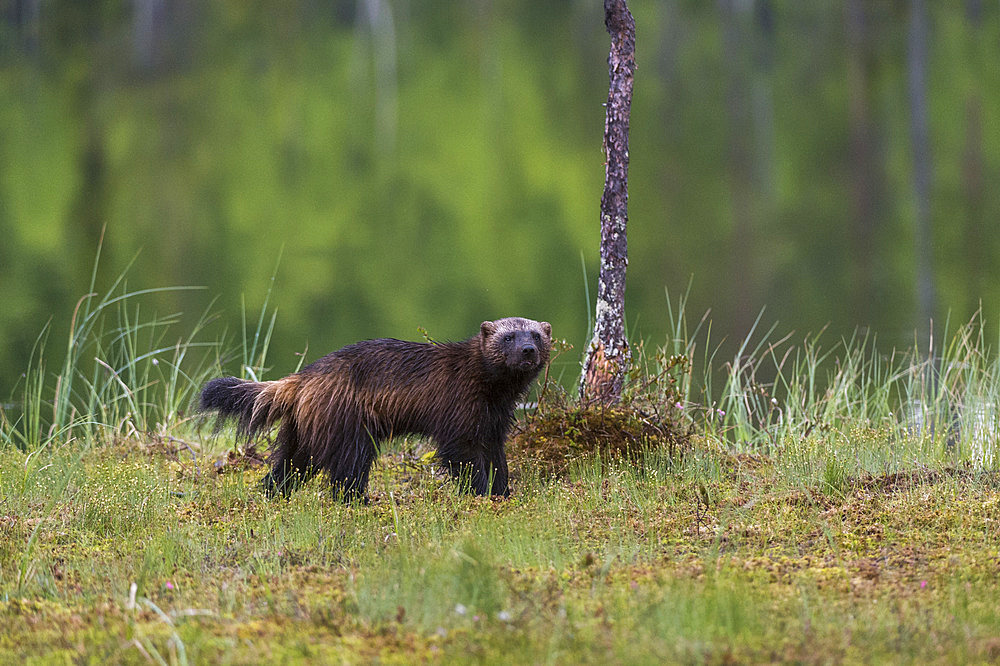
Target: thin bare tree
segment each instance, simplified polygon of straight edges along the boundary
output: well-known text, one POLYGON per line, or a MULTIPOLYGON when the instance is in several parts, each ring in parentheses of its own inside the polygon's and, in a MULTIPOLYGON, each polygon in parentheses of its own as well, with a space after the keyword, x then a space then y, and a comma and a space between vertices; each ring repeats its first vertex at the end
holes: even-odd
POLYGON ((633 85, 635 38, 635 22, 624 0, 605 0, 605 24, 612 41, 609 56, 609 92, 606 107, 604 146, 607 158, 605 184, 600 208, 601 228, 601 260, 593 336, 588 346, 580 386, 580 399, 586 403, 614 404, 620 400, 624 378, 631 359, 625 333, 624 297, 627 260, 627 241, 626 237, 628 193, 627 180, 629 153, 629 124, 633 85))

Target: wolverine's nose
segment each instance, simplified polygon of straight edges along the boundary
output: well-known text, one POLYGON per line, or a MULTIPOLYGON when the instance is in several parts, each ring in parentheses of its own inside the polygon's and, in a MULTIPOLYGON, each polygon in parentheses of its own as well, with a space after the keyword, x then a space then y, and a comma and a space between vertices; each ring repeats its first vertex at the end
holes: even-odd
POLYGON ((537 353, 537 350, 533 344, 526 344, 521 347, 522 357, 526 359, 534 359, 537 353))

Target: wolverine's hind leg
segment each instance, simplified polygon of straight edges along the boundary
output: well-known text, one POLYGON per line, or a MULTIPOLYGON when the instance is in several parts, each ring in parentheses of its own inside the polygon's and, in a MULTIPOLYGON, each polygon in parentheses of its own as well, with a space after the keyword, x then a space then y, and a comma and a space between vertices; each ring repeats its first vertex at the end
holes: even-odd
POLYGON ((293 423, 287 421, 280 426, 274 449, 270 457, 271 469, 262 482, 265 492, 271 496, 280 494, 286 497, 296 488, 306 482, 315 473, 315 467, 307 451, 299 445, 296 431, 293 423))
POLYGON ((367 503, 366 491, 371 469, 378 454, 379 436, 362 427, 347 427, 341 434, 346 436, 330 448, 336 452, 336 456, 329 458, 327 467, 331 489, 336 497, 348 502, 357 500, 367 503))
POLYGON ((262 482, 265 491, 270 497, 279 494, 285 497, 289 496, 291 492, 305 483, 314 475, 315 470, 310 460, 300 454, 292 457, 274 461, 270 470, 262 482))

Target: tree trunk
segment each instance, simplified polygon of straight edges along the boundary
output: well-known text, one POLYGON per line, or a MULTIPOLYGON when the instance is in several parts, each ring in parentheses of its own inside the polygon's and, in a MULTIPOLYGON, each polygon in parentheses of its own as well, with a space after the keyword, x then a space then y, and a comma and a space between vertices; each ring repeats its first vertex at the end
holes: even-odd
POLYGON ((852 187, 852 206, 851 241, 853 269, 852 299, 853 315, 858 323, 864 326, 872 325, 880 301, 879 280, 876 275, 877 255, 875 245, 879 206, 882 198, 882 168, 872 105, 873 93, 873 75, 872 36, 874 31, 866 14, 866 3, 862 0, 848 0, 845 10, 845 29, 847 40, 847 74, 850 164, 852 187))
POLYGON ((630 353, 625 336, 624 317, 624 297, 627 260, 627 184, 629 123, 633 84, 635 37, 635 24, 624 0, 605 0, 605 23, 612 40, 609 56, 609 91, 606 109, 604 144, 607 159, 605 185, 601 203, 601 262, 593 336, 587 350, 580 388, 581 402, 613 405, 620 400, 624 377, 630 362, 630 353))
POLYGON ((133 44, 133 59, 142 72, 149 73, 162 63, 162 49, 167 36, 164 34, 166 5, 164 0, 133 0, 133 15, 132 22, 133 44))
MULTIPOLYGON (((962 161, 963 189, 966 212, 965 247, 967 318, 980 308, 985 285, 990 274, 989 251, 990 221, 986 206, 985 167, 986 160, 983 151, 983 101, 979 84, 967 94, 965 106, 966 135, 962 161)), ((974 56, 974 63, 970 66, 978 68, 983 61, 982 5, 980 0, 968 0, 966 4, 966 18, 972 33, 969 40, 974 56)))
POLYGON ((722 11, 722 35, 725 58, 726 80, 726 114, 728 122, 727 151, 727 167, 733 228, 729 260, 733 278, 733 287, 731 294, 735 329, 740 337, 747 335, 753 327, 758 289, 757 272, 754 265, 755 228, 757 221, 757 184, 754 178, 754 130, 751 85, 751 56, 749 27, 743 17, 749 6, 736 0, 724 0, 719 3, 722 11))
POLYGON ((932 179, 926 85, 928 53, 928 18, 925 0, 913 0, 911 4, 908 46, 909 101, 913 163, 914 192, 916 209, 915 231, 916 271, 916 291, 918 311, 918 326, 922 327, 928 324, 934 315, 936 297, 933 277, 931 239, 932 235, 930 203, 932 179))
POLYGON ((398 89, 396 35, 395 23, 390 3, 383 0, 364 0, 365 16, 371 31, 375 71, 376 106, 375 111, 376 139, 376 148, 382 156, 390 154, 395 150, 398 119, 398 89))

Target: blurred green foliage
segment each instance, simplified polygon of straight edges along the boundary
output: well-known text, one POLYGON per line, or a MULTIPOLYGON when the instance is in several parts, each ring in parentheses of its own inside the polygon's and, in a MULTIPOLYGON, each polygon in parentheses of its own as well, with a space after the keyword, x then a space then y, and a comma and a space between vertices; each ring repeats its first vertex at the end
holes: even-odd
MULTIPOLYGON (((585 273, 592 287, 597 275, 607 41, 600 4, 581 0, 427 3, 390 0, 196 3, 176 0, 102 1, 82 4, 0 1, 0 399, 10 395, 40 329, 51 316, 58 340, 87 285, 102 228, 106 228, 98 286, 104 288, 134 259, 129 288, 204 284, 206 291, 167 291, 149 298, 160 313, 184 312, 192 327, 215 295, 223 329, 238 333, 243 295, 251 312, 262 304, 273 274, 278 315, 269 357, 275 376, 293 370, 307 345, 310 359, 355 339, 379 336, 461 338, 476 332, 480 320, 515 314, 547 320, 580 350, 588 333, 585 273)), ((635 0, 637 63, 631 139, 628 318, 632 334, 662 343, 667 319, 664 289, 682 291, 691 283, 690 310, 712 309, 715 330, 732 340, 744 337, 760 307, 783 327, 813 332, 832 322, 833 334, 871 326, 884 344, 911 343, 917 322, 914 283, 912 153, 908 131, 907 2, 860 2, 860 24, 840 4, 771 2, 711 3, 635 0)), ((991 186, 1000 166, 1000 30, 999 8, 971 1, 930 7, 928 90, 933 167, 932 217, 938 317, 968 318, 980 305, 995 319, 1000 277, 990 269, 1000 253, 1000 189, 991 186)), ((561 370, 571 381, 578 360, 570 354, 561 370)))

